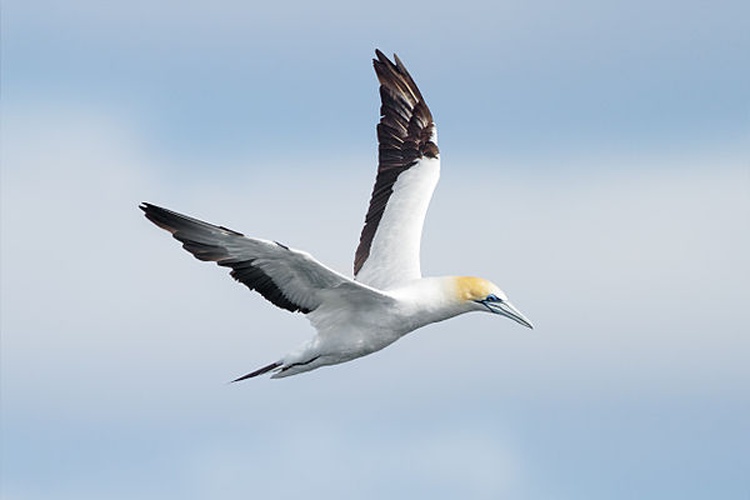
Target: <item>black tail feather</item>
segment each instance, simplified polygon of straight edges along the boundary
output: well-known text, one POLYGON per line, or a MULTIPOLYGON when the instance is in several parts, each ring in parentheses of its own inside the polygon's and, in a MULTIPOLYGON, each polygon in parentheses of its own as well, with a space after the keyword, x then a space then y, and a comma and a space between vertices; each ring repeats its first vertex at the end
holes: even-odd
POLYGON ((231 382, 234 383, 261 375, 273 370, 279 367, 284 363, 278 361, 261 368, 238 378, 231 382))

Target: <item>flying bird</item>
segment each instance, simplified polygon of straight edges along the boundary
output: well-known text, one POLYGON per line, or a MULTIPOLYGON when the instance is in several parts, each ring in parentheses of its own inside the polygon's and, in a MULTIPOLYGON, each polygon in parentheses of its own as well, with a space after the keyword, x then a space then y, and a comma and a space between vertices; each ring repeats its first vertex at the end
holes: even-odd
POLYGON ((420 247, 423 224, 428 206, 439 177, 440 161, 436 130, 432 115, 414 80, 396 55, 393 62, 377 49, 374 68, 380 83, 380 121, 377 127, 379 162, 375 182, 355 256, 353 279, 341 274, 322 264, 309 254, 275 241, 253 238, 223 226, 218 226, 145 202, 139 206, 150 221, 169 232, 196 258, 230 268, 230 275, 280 308, 305 314, 317 333, 297 349, 271 363, 234 380, 240 381, 271 372, 273 378, 281 378, 352 360, 378 351, 418 328, 472 311, 482 311, 506 317, 532 329, 532 324, 511 303, 499 287, 483 278, 460 276, 423 278, 420 269, 420 247))

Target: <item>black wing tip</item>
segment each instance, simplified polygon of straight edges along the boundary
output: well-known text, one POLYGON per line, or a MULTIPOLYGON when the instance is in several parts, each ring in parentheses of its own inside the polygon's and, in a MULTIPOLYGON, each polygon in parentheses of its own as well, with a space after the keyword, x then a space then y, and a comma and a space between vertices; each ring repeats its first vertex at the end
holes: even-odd
POLYGON ((169 209, 147 202, 141 202, 138 207, 148 216, 150 214, 168 214, 174 216, 185 218, 189 218, 189 217, 169 209))
POLYGON ((176 230, 173 223, 176 215, 179 219, 180 214, 178 214, 162 207, 146 202, 141 202, 138 207, 143 211, 145 217, 150 221, 159 227, 172 233, 176 230))
MULTIPOLYGON (((374 68, 380 84, 381 110, 381 120, 378 127, 378 134, 381 145, 384 138, 394 135, 400 140, 412 135, 416 135, 415 139, 420 143, 429 142, 434 128, 434 120, 431 112, 418 86, 398 56, 394 52, 392 61, 376 48, 377 59, 373 59, 374 68)), ((437 145, 433 143, 435 147, 429 151, 429 156, 437 156, 437 145)))
POLYGON ((373 59, 373 64, 376 70, 379 71, 379 67, 386 66, 382 69, 388 68, 392 70, 398 72, 399 70, 406 71, 403 64, 396 53, 393 53, 393 60, 392 60, 380 50, 376 48, 375 50, 376 58, 373 59))
POLYGON ((394 59, 396 62, 395 64, 391 59, 378 49, 376 49, 376 58, 373 59, 373 65, 376 72, 381 78, 389 73, 399 73, 400 61, 394 52, 394 59))
POLYGON ((396 53, 393 54, 393 61, 386 56, 381 50, 377 49, 375 51, 377 59, 373 59, 373 65, 381 85, 398 94, 402 93, 406 88, 411 95, 416 102, 425 101, 418 87, 403 63, 396 53))
POLYGON ((398 68, 404 69, 404 65, 396 53, 393 53, 393 61, 379 49, 377 47, 375 50, 376 59, 372 59, 374 63, 381 63, 398 68))
POLYGON ((151 221, 156 223, 155 218, 162 218, 168 216, 185 217, 183 215, 165 208, 146 202, 141 202, 138 207, 143 211, 145 216, 151 221))
POLYGON ((155 204, 148 202, 143 201, 138 206, 144 213, 154 212, 177 213, 170 210, 155 204))
POLYGON ((222 225, 216 225, 191 217, 175 211, 146 202, 141 202, 138 207, 144 212, 145 217, 158 226, 173 233, 185 225, 200 226, 207 228, 219 230, 237 236, 243 236, 245 234, 222 225))

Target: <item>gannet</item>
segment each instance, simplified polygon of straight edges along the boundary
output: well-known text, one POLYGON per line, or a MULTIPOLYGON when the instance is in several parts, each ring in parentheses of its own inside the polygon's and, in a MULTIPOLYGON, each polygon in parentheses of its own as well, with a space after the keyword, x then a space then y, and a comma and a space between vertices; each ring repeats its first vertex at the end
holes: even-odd
POLYGON ((420 269, 420 245, 424 218, 439 177, 440 161, 436 130, 432 115, 417 86, 395 53, 393 62, 377 49, 374 68, 380 83, 381 115, 377 129, 379 160, 376 179, 355 255, 353 279, 324 266, 308 253, 293 249, 279 242, 249 237, 223 226, 218 226, 145 202, 139 206, 150 221, 169 232, 196 258, 230 268, 232 277, 280 308, 304 314, 317 332, 310 340, 278 360, 240 377, 234 383, 270 372, 273 378, 281 378, 348 361, 379 351, 415 329, 471 311, 482 311, 507 317, 529 328, 534 326, 511 303, 499 287, 483 278, 460 276, 423 278, 420 269))

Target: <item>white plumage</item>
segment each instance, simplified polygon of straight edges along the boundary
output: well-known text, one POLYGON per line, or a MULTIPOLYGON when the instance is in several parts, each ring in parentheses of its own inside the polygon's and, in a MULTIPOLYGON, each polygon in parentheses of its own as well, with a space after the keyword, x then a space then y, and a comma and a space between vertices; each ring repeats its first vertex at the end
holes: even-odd
POLYGON ((423 223, 432 194, 438 181, 440 164, 436 130, 430 111, 413 80, 396 55, 394 63, 377 50, 374 66, 380 82, 381 119, 378 125, 379 159, 378 173, 355 257, 354 280, 323 265, 307 253, 295 250, 277 242, 247 237, 228 228, 211 224, 147 203, 140 206, 148 219, 169 232, 196 258, 231 268, 231 276, 259 293, 276 306, 306 315, 317 332, 309 341, 279 360, 234 380, 239 381, 269 372, 278 378, 348 361, 382 349, 415 329, 470 311, 487 311, 508 317, 527 327, 533 326, 510 302, 498 287, 487 280, 471 277, 422 278, 420 267, 420 246, 423 223))
POLYGON ((420 158, 415 165, 400 174, 393 186, 393 193, 391 194, 371 244, 369 256, 356 275, 358 281, 380 289, 388 289, 402 283, 421 278, 420 254, 421 238, 424 221, 431 197, 439 178, 440 163, 439 158, 420 158))

